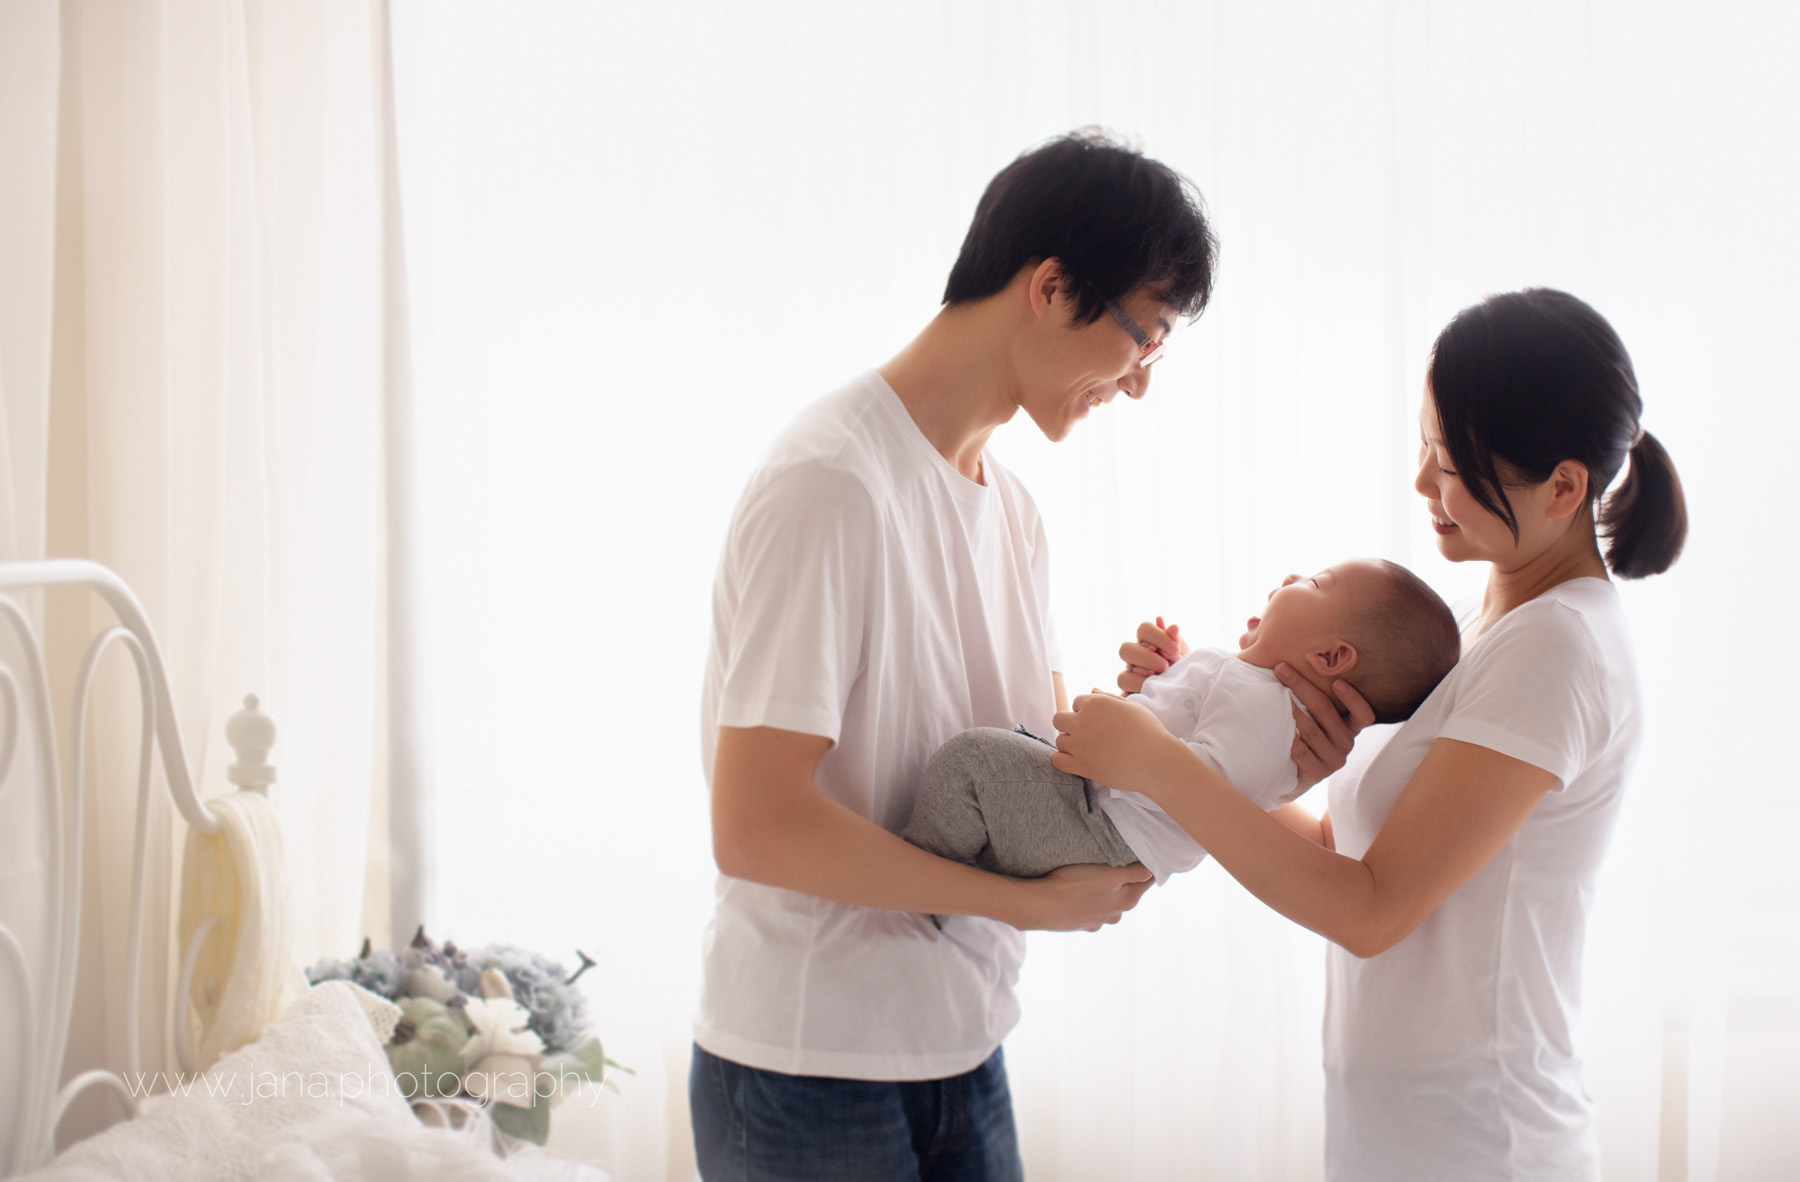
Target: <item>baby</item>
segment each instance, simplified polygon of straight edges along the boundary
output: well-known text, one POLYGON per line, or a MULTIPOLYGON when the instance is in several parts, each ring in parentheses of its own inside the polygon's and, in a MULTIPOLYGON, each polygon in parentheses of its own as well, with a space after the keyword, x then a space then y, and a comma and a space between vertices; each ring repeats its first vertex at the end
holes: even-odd
MULTIPOLYGON (((1408 719, 1460 657, 1460 634, 1450 609, 1432 589, 1403 566, 1380 560, 1351 560, 1287 582, 1271 593, 1260 618, 1251 618, 1236 651, 1199 648, 1144 682, 1138 700, 1229 783, 1266 810, 1297 797, 1297 769, 1289 756, 1295 730, 1289 694, 1271 670, 1283 661, 1324 690, 1341 677, 1367 699, 1381 723, 1408 719)), ((1102 863, 1120 867, 1141 860, 1159 883, 1200 863, 1206 852, 1156 804, 1142 794, 1108 788, 1052 767, 1053 746, 1025 733, 979 727, 945 742, 927 765, 904 839, 941 856, 1018 877, 1036 877, 1069 863, 1102 863)))

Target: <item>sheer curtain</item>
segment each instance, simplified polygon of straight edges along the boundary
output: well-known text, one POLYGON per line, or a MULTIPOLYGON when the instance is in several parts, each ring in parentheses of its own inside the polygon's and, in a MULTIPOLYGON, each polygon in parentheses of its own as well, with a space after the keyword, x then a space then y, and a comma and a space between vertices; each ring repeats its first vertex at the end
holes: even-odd
MULTIPOLYGON (((0 6, 0 162, 0 227, 16 227, 16 233, 0 233, 0 560, 43 556, 49 417, 50 324, 56 127, 55 53, 57 24, 54 4, 0 6)), ((19 790, 0 789, 0 923, 16 936, 29 964, 44 964, 52 944, 48 912, 47 864, 42 847, 31 839, 49 823, 42 807, 19 790)), ((24 1102, 9 1072, 0 1074, 0 1126, 8 1137, 24 1102)), ((25 784, 37 773, 37 754, 28 741, 14 749, 12 775, 25 784)), ((17 1062, 30 1051, 26 1031, 9 1032, 0 1038, 3 1061, 17 1062)), ((35 627, 42 628, 41 604, 24 604, 35 627)), ((14 646, 9 636, 0 651, 10 661, 14 646)), ((0 1140, 0 1158, 12 1146, 0 1140)))
MULTIPOLYGON (((299 954, 353 949, 359 930, 374 744, 380 501, 379 243, 370 5, 350 0, 320 5, 190 0, 117 4, 20 0, 0 10, 0 389, 4 394, 6 502, 0 521, 0 557, 88 556, 114 567, 137 589, 166 655, 180 728, 204 795, 224 789, 223 725, 246 691, 257 691, 281 723, 279 810, 296 889, 299 954)), ((95 790, 88 804, 83 964, 69 1070, 119 1062, 138 707, 126 660, 112 657, 96 699, 95 790)), ((170 983, 168 899, 153 892, 143 1029, 147 1067, 171 1063, 162 1038, 170 983)), ((89 636, 89 603, 49 604, 50 652, 72 666, 89 636)), ((36 822, 7 815, 8 842, 22 845, 7 873, 42 874, 36 822)), ((109 1102, 90 1095, 63 1127, 66 1135, 113 1117, 109 1102)), ((173 831, 166 793, 158 794, 153 832, 173 831)), ((166 881, 176 870, 162 841, 154 872, 166 881)))
MULTIPOLYGON (((1761 5, 1152 3, 485 5, 396 0, 397 125, 415 339, 422 666, 432 688, 434 928, 463 940, 502 939, 601 963, 588 979, 608 1051, 638 1072, 588 1112, 559 1111, 556 1137, 635 1179, 690 1176, 683 1078, 711 871, 696 722, 713 568, 734 498, 775 432, 803 404, 896 351, 930 316, 981 186, 1021 148, 1071 127, 1098 123, 1131 133, 1205 191, 1224 247, 1218 297, 1201 322, 1179 333, 1143 404, 1115 403, 1055 448, 1015 423, 993 445, 1035 491, 1053 536, 1057 609, 1071 687, 1109 684, 1116 645, 1139 618, 1174 616, 1197 638, 1228 638, 1280 575, 1358 553, 1408 561, 1453 599, 1478 592, 1480 574, 1438 561, 1410 485, 1424 355, 1444 320, 1485 293, 1533 283, 1570 288, 1608 314, 1635 355, 1653 429, 1687 479, 1694 535, 1674 573, 1627 589, 1655 720, 1594 919, 1585 1042, 1609 1178, 1747 1178, 1800 1157, 1789 1109, 1800 1055, 1800 950, 1794 935, 1793 776, 1782 769, 1777 663, 1744 651, 1785 610, 1795 565, 1778 540, 1787 497, 1767 452, 1795 434, 1792 273, 1798 233, 1783 209, 1800 164, 1800 83, 1789 66, 1796 22, 1761 5)), ((1151 895, 1125 923, 1100 935, 1032 936, 1022 1025, 1007 1045, 1031 1177, 1318 1178, 1321 943, 1269 913, 1210 865, 1151 895)))

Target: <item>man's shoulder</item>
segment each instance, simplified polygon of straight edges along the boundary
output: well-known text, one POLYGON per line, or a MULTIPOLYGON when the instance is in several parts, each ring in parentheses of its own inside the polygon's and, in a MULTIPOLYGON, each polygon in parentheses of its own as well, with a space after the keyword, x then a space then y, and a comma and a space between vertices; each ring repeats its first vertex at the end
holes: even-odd
POLYGON ((766 467, 811 462, 842 466, 847 460, 853 462, 859 447, 881 425, 871 417, 879 414, 877 375, 871 371, 818 398, 801 408, 778 435, 770 450, 766 467))
POLYGON ((799 463, 818 463, 874 475, 914 474, 928 467, 931 446, 913 423, 903 404, 877 371, 870 370, 801 408, 776 438, 765 466, 782 466, 799 463))
POLYGON ((856 532, 870 529, 880 517, 879 498, 863 473, 830 457, 815 455, 771 456, 751 480, 739 504, 734 521, 733 535, 778 536, 785 533, 856 532))
POLYGON ((750 479, 739 506, 739 518, 771 514, 782 516, 865 516, 880 499, 882 434, 879 378, 871 371, 803 407, 785 426, 750 479))

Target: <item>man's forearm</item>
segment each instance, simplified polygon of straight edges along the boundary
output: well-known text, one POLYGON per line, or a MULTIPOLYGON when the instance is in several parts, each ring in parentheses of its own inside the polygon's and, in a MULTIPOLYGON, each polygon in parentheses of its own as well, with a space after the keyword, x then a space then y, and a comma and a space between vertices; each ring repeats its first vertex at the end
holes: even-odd
POLYGON ((719 817, 719 799, 715 796, 715 854, 722 873, 857 906, 917 913, 982 915, 1019 925, 1017 881, 943 859, 911 845, 866 818, 809 789, 784 795, 780 807, 765 807, 752 816, 719 817))
POLYGON ((1134 906, 1151 879, 1143 867, 1068 866, 1032 881, 989 873, 926 853, 818 791, 813 776, 831 744, 828 738, 773 728, 720 728, 714 751, 712 786, 712 825, 715 861, 729 875, 861 907, 926 914, 987 916, 1022 929, 1095 930, 1134 906))

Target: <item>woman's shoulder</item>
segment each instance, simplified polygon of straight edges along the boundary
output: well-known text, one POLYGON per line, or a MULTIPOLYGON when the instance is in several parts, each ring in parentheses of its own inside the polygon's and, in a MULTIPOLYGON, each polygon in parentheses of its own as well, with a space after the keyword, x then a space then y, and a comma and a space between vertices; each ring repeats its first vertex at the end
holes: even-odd
POLYGON ((1436 736, 1486 747, 1554 773, 1562 790, 1576 784, 1582 773, 1608 752, 1634 750, 1641 723, 1640 695, 1630 641, 1624 630, 1616 592, 1605 580, 1583 579, 1584 586, 1561 585, 1513 609, 1479 638, 1452 675, 1456 680, 1433 719, 1436 736))
POLYGON ((1620 680, 1635 681, 1635 655, 1617 589, 1606 579, 1581 578, 1566 582, 1511 610, 1470 646, 1461 663, 1461 682, 1486 681, 1493 674, 1530 675, 1517 680, 1521 686, 1540 685, 1561 673, 1576 680, 1608 684, 1620 680))
POLYGON ((1565 646, 1574 654, 1609 650, 1625 638, 1623 609, 1616 588, 1606 579, 1584 577, 1563 582, 1508 612, 1477 641, 1476 647, 1499 647, 1511 642, 1565 646))

